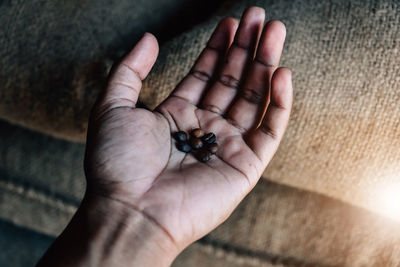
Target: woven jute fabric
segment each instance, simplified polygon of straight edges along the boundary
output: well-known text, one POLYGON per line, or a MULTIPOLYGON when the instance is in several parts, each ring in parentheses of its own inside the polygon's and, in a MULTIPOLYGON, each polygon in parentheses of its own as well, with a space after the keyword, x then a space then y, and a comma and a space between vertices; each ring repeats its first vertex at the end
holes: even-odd
MULTIPOLYGON (((391 221, 371 212, 319 194, 282 185, 264 179, 257 184, 254 190, 250 193, 233 213, 228 220, 204 238, 187 249, 176 259, 174 266, 343 266, 398 266, 400 262, 400 238, 399 223, 391 221)), ((54 236, 61 232, 75 212, 83 195, 85 185, 82 167, 83 145, 63 141, 0 122, 0 192, 0 217, 26 227, 54 236)))
MULTIPOLYGON (((150 107, 154 107, 165 98, 191 66, 220 17, 228 15, 238 17, 249 4, 265 7, 268 19, 280 19, 286 24, 288 33, 282 63, 293 70, 294 88, 294 107, 288 130, 280 148, 265 174, 274 181, 325 194, 360 206, 379 211, 381 207, 377 204, 383 187, 397 187, 400 179, 400 72, 398 63, 400 47, 400 4, 397 0, 306 1, 239 0, 225 2, 218 15, 199 25, 162 46, 159 59, 153 71, 144 84, 141 100, 150 107)), ((132 44, 129 34, 136 31, 133 39, 138 38, 137 32, 144 28, 148 12, 136 12, 134 4, 121 1, 117 4, 101 1, 95 5, 88 2, 63 6, 62 13, 54 2, 40 2, 40 12, 30 12, 36 9, 39 1, 2 1, 0 11, 0 24, 5 26, 0 29, 0 117, 27 127, 64 138, 83 141, 90 107, 104 82, 107 53, 114 50, 112 44, 132 44), (68 38, 79 27, 79 37, 68 38), (102 26, 93 29, 90 23, 102 26)), ((150 8, 151 12, 163 12, 171 1, 159 1, 156 8, 150 8)), ((161 19, 152 22, 151 26, 160 23, 161 19)))
POLYGON ((89 112, 97 96, 104 86, 107 74, 113 62, 117 60, 137 42, 145 31, 154 32, 162 42, 183 31, 212 11, 220 0, 206 0, 199 2, 188 0, 128 0, 108 1, 104 0, 92 1, 85 0, 75 1, 6 0, 0 2, 0 118, 32 129, 68 140, 84 142, 86 133, 89 112))
MULTIPOLYGON (((309 0, 305 1, 263 1, 228 1, 219 15, 239 17, 242 11, 249 5, 256 5, 266 8, 267 19, 281 19, 287 27, 287 39, 283 53, 282 64, 291 68, 293 72, 294 96, 294 106, 288 129, 279 150, 264 174, 274 181, 321 193, 370 209, 379 211, 383 209, 380 199, 387 189, 397 188, 400 195, 400 50, 400 1, 381 1, 376 0, 326 1, 309 0)), ((165 98, 173 87, 189 69, 219 18, 197 27, 162 47, 160 61, 144 84, 142 101, 153 107, 165 98)))

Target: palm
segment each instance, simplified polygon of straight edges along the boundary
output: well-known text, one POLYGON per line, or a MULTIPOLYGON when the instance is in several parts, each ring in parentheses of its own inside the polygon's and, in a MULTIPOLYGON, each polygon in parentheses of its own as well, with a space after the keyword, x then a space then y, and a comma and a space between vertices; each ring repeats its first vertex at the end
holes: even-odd
MULTIPOLYGON (((285 97, 290 88, 272 91, 271 100, 275 105, 268 109, 261 127, 256 127, 263 114, 265 102, 245 95, 242 100, 235 95, 231 80, 226 81, 225 77, 245 76, 240 73, 232 73, 221 78, 214 74, 217 65, 225 55, 213 55, 217 51, 230 48, 229 57, 240 57, 235 49, 247 54, 242 65, 248 67, 251 63, 251 51, 255 46, 254 39, 258 40, 258 29, 262 24, 262 20, 252 19, 251 10, 244 17, 235 39, 239 43, 244 35, 250 35, 247 52, 240 46, 231 45, 236 26, 231 18, 221 22, 190 74, 178 86, 169 98, 153 112, 132 107, 138 96, 132 95, 133 83, 137 81, 136 75, 142 78, 147 74, 146 65, 140 70, 132 62, 132 58, 139 56, 133 51, 116 71, 110 81, 108 91, 103 97, 95 110, 97 116, 92 124, 89 134, 86 163, 89 185, 112 198, 127 204, 141 211, 163 228, 175 242, 183 243, 197 239, 215 227, 227 217, 255 184, 275 151, 286 124, 290 103, 290 95, 285 97), (185 154, 176 148, 172 135, 179 130, 189 131, 199 127, 216 134, 220 149, 210 162, 204 163, 200 162, 191 154, 185 154), (220 86, 228 88, 229 90, 222 91, 220 86), (209 78, 217 76, 215 81, 209 78), (253 23, 253 29, 249 28, 253 23)), ((276 61, 253 68, 263 68, 263 88, 269 88, 268 82, 275 68, 276 61)), ((267 35, 278 31, 279 24, 273 24, 265 29, 260 44, 268 47, 267 35)), ((260 83, 258 78, 247 78, 242 81, 249 88, 254 88, 251 84, 260 83)), ((284 35, 274 48, 279 55, 283 43, 284 35)), ((261 62, 265 62, 262 51, 255 56, 261 62)), ((249 94, 266 97, 268 91, 249 94)), ((281 70, 281 76, 276 83, 286 74, 281 70)), ((225 66, 221 70, 228 69, 233 66, 225 66)))

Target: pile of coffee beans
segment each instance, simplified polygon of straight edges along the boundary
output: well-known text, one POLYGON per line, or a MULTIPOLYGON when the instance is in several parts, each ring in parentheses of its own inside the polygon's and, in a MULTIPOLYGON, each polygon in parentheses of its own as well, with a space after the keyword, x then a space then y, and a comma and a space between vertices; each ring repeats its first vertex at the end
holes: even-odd
POLYGON ((218 145, 216 142, 216 136, 213 132, 206 133, 203 129, 197 128, 192 130, 189 135, 183 131, 176 132, 174 136, 175 140, 177 141, 176 145, 178 150, 187 153, 193 152, 196 157, 199 161, 203 162, 207 162, 211 159, 211 155, 216 153, 218 149, 218 145))

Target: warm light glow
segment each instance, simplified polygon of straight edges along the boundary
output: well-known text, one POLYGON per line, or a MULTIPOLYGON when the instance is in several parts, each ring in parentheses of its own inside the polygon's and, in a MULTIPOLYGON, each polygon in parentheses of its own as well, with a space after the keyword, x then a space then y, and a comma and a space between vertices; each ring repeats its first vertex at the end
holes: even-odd
POLYGON ((396 185, 397 186, 387 186, 378 191, 376 206, 378 210, 377 211, 384 215, 396 220, 400 221, 400 186, 396 185))

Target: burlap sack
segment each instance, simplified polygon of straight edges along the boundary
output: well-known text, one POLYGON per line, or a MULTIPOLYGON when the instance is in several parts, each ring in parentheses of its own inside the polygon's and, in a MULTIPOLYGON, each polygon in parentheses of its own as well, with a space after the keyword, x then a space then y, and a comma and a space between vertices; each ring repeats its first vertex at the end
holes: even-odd
POLYGON ((400 234, 398 230, 399 224, 383 219, 368 211, 313 193, 265 181, 261 181, 228 220, 205 238, 186 250, 176 261, 177 266, 315 266, 400 266, 400 249, 398 245, 400 234), (219 265, 212 264, 214 260, 223 264, 219 265), (195 259, 197 264, 192 264, 195 259))
MULTIPOLYGON (((398 266, 400 262, 400 238, 399 223, 384 219, 371 212, 331 198, 265 180, 261 180, 230 217, 227 221, 205 238, 191 246, 178 257, 174 266, 194 266, 198 267, 219 266, 378 266, 398 266)), ((83 145, 62 141, 0 122, 3 131, 0 131, 0 218, 8 220, 25 227, 54 236, 60 233, 73 215, 82 197, 85 187, 82 165, 83 145)))
POLYGON ((205 0, 201 1, 181 0, 128 0, 64 1, 60 0, 44 1, 35 0, 19 1, 6 0, 0 2, 0 118, 16 124, 64 139, 81 142, 85 140, 89 112, 99 92, 103 88, 108 71, 112 64, 135 44, 146 30, 152 32, 158 36, 161 43, 186 30, 213 11, 221 0, 205 0))
MULTIPOLYGON (((291 119, 287 132, 279 149, 264 175, 274 181, 321 193, 379 212, 387 208, 383 206, 387 200, 382 200, 389 189, 396 188, 394 194, 400 195, 400 32, 400 1, 359 0, 321 1, 316 0, 298 1, 241 0, 229 5, 233 1, 227 1, 227 5, 221 10, 220 15, 238 17, 248 5, 257 5, 265 8, 268 19, 281 19, 287 26, 287 39, 282 60, 282 64, 293 69, 294 93, 294 105, 291 119)), ((209 36, 212 29, 219 17, 212 20, 177 38, 162 47, 160 60, 145 84, 141 100, 152 107, 161 101, 188 70, 209 36)), ((400 211, 396 218, 400 220, 400 211)))
MULTIPOLYGON (((255 4, 266 8, 268 18, 280 19, 287 25, 288 35, 282 63, 292 68, 294 76, 295 98, 292 119, 281 147, 264 175, 274 181, 321 193, 376 211, 383 210, 378 201, 385 187, 395 188, 400 179, 400 101, 399 38, 400 3, 396 0, 306 1, 239 0, 226 2, 218 16, 180 36, 162 47, 160 57, 155 69, 145 83, 141 100, 152 108, 164 98, 188 70, 209 36, 220 16, 227 15, 239 16, 246 6, 255 4)), ((107 20, 99 33, 82 31, 82 40, 87 40, 87 47, 75 47, 73 42, 67 46, 75 49, 49 49, 58 56, 52 58, 52 69, 42 69, 43 63, 51 57, 44 57, 38 62, 28 60, 35 50, 44 51, 49 48, 45 39, 32 38, 18 46, 2 45, 0 80, 1 84, 0 117, 54 135, 83 141, 88 109, 103 79, 92 79, 102 75, 97 63, 79 64, 83 69, 74 69, 79 75, 63 75, 78 62, 88 62, 87 58, 103 58, 101 47, 109 45, 109 40, 126 36, 124 27, 129 19, 116 18, 120 31, 115 31, 107 20), (21 69, 14 69, 16 59, 29 62, 21 69), (51 73, 41 79, 38 73, 51 73), (33 69, 37 75, 31 74, 33 69)), ((0 23, 6 26, 2 32, 1 40, 14 40, 21 32, 34 35, 36 28, 29 28, 29 24, 20 25, 9 18, 18 18, 29 13, 29 3, 19 8, 1 9, 0 23), (13 11, 5 17, 4 10, 13 11)), ((74 5, 62 13, 75 14, 76 18, 85 18, 74 5)), ((52 33, 51 38, 57 38, 49 23, 38 36, 52 33)), ((42 7, 44 12, 55 9, 54 5, 46 2, 42 7)), ((112 8, 117 14, 125 14, 124 6, 118 5, 118 9, 112 8)), ((28 22, 36 21, 36 13, 25 18, 28 22)), ((2 5, 11 5, 15 2, 3 1, 2 5)), ((89 21, 82 20, 83 30, 89 21)), ((104 10, 105 1, 99 10, 104 10)), ((54 22, 66 17, 60 16, 54 22)))

